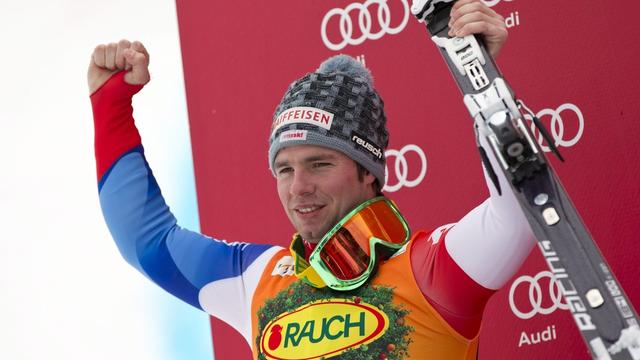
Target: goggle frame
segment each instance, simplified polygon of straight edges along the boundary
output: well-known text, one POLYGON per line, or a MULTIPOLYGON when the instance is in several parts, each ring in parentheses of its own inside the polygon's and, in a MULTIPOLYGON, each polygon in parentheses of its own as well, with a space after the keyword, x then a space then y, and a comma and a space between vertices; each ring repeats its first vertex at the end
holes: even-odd
MULTIPOLYGON (((386 260, 408 243, 411 234, 408 223, 402 215, 393 201, 383 196, 377 196, 362 203, 352 210, 346 215, 325 234, 311 254, 309 258, 309 265, 317 274, 322 280, 326 286, 332 289, 342 291, 352 290, 362 285, 368 279, 375 268, 378 258, 379 246, 385 255, 386 260), (320 253, 324 247, 341 228, 357 214, 364 209, 380 201, 385 202, 402 225, 405 233, 405 237, 403 241, 399 243, 392 242, 372 236, 369 239, 369 263, 366 270, 356 278, 347 280, 338 278, 328 267, 322 259, 320 253)), ((314 281, 305 281, 315 287, 324 287, 314 281)), ((312 276, 316 274, 308 274, 309 269, 304 269, 308 276, 312 276)), ((300 259, 296 259, 297 264, 300 259)), ((297 275, 303 275, 302 272, 297 275)))

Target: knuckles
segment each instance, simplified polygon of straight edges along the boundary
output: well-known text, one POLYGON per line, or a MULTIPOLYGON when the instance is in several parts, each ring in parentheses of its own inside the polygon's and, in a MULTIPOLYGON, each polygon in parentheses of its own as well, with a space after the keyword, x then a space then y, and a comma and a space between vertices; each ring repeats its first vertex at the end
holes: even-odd
POLYGON ((131 46, 131 42, 130 41, 125 39, 121 39, 118 43, 118 46, 121 48, 125 49, 130 47, 131 46))
POLYGON ((130 41, 126 39, 122 39, 117 42, 113 42, 102 44, 98 44, 93 51, 92 56, 94 64, 99 67, 111 70, 122 69, 130 67, 124 56, 124 51, 128 49, 132 49, 136 52, 134 56, 138 62, 143 58, 146 62, 146 52, 141 42, 137 41, 130 41))
MULTIPOLYGON (((130 83, 143 84, 149 81, 149 76, 147 68, 149 61, 147 51, 139 41, 130 41, 126 39, 118 40, 120 41, 98 44, 93 50, 87 76, 90 94, 93 94, 109 77, 113 73, 120 70, 130 70, 135 66, 141 66, 136 78, 132 78, 130 83), (131 64, 124 55, 127 49, 131 49, 133 57, 130 56, 131 64)), ((126 76, 133 76, 127 73, 124 80, 128 82, 126 76)))

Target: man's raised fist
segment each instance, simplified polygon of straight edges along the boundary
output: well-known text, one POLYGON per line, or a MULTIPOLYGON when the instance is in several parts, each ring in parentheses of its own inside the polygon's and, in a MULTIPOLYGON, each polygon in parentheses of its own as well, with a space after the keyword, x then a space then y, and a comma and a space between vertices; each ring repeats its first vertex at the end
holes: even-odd
POLYGON ((149 59, 149 55, 143 44, 137 41, 131 42, 127 40, 122 40, 117 43, 102 44, 97 46, 92 54, 87 76, 90 94, 94 92, 115 73, 123 70, 128 71, 124 78, 127 83, 134 85, 146 84, 150 79, 150 75, 148 69, 149 59))

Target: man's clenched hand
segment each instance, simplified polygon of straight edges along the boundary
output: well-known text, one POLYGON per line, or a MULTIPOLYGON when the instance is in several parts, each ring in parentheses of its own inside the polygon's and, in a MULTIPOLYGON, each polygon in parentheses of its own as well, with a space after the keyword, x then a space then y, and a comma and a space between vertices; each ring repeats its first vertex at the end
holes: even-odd
POLYGON ((451 12, 451 20, 449 24, 450 31, 449 36, 463 37, 470 34, 480 34, 483 38, 489 52, 495 58, 506 41, 508 34, 504 18, 479 0, 459 0, 454 5, 451 12))
POLYGON ((123 70, 128 71, 124 78, 127 83, 134 85, 146 84, 150 79, 150 75, 148 69, 149 59, 149 55, 143 44, 137 41, 131 42, 127 40, 122 40, 117 43, 103 44, 97 46, 92 54, 87 75, 90 94, 92 94, 110 78, 115 73, 123 70))

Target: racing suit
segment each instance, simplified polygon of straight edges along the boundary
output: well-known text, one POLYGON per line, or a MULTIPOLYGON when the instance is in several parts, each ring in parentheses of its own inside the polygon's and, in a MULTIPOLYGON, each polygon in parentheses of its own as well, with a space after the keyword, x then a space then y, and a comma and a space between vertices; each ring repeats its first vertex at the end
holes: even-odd
MULTIPOLYGON (((490 296, 514 274, 529 253, 534 243, 529 227, 512 194, 498 195, 488 181, 491 197, 455 224, 445 225, 431 232, 419 231, 413 234, 410 242, 390 259, 380 265, 377 273, 367 284, 353 291, 343 292, 310 287, 294 277, 293 260, 288 250, 278 246, 223 241, 181 228, 165 203, 145 157, 141 141, 132 116, 132 96, 143 87, 124 83, 124 72, 118 72, 91 96, 94 116, 97 171, 100 202, 107 225, 123 257, 140 272, 170 293, 232 326, 245 338, 257 359, 385 358, 402 359, 471 359, 476 357, 482 311, 490 296)), ((506 179, 500 178, 503 188, 507 188, 506 179)))

